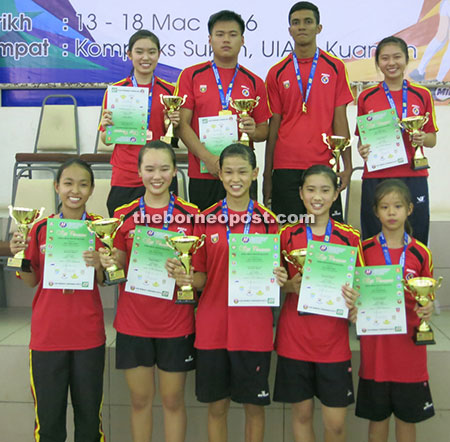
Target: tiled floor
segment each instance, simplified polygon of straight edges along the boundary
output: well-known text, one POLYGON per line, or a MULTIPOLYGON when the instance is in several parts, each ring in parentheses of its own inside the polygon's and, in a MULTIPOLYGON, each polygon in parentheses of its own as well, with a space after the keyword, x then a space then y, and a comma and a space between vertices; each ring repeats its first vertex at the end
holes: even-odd
MULTIPOLYGON (((34 411, 29 386, 28 359, 28 344, 30 331, 30 308, 9 308, 0 310, 0 442, 32 442, 33 415, 34 411)), ((448 423, 450 419, 450 384, 447 379, 450 366, 450 311, 446 311, 434 317, 432 322, 437 344, 428 348, 428 356, 431 384, 436 411, 436 417, 418 426, 418 441, 449 442, 448 423)), ((128 391, 121 372, 114 369, 114 345, 115 333, 112 327, 113 314, 112 310, 106 310, 105 315, 107 338, 107 357, 105 373, 104 427, 108 442, 130 442, 128 391)), ((206 442, 206 407, 196 401, 194 393, 194 377, 192 373, 188 377, 186 392, 186 401, 188 408, 188 431, 187 442, 206 442)), ((282 442, 293 440, 290 428, 290 408, 273 402, 266 410, 266 442, 282 442)), ((236 442, 243 441, 244 414, 241 406, 233 403, 229 416, 229 440, 236 442)), ((362 442, 366 440, 367 422, 354 417, 354 407, 350 407, 348 417, 348 442, 362 442)), ((163 441, 162 409, 160 400, 157 396, 154 409, 154 441, 163 441)), ((354 335, 354 326, 351 330, 351 346, 353 353, 353 366, 355 387, 357 383, 357 373, 359 365, 359 344, 354 335)), ((322 439, 319 404, 316 404, 316 424, 318 440, 322 439)), ((68 419, 69 436, 67 441, 72 442, 72 414, 69 406, 68 419)), ((394 441, 392 428, 390 441, 394 441)), ((273 369, 270 380, 273 386, 273 369)))

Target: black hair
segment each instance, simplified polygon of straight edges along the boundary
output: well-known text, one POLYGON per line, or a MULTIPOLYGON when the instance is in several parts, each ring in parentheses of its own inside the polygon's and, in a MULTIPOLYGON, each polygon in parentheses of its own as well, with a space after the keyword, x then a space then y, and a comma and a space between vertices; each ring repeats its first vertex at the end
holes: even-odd
POLYGON ((314 175, 325 175, 329 178, 332 183, 336 192, 339 188, 338 183, 338 179, 336 174, 331 168, 324 165, 317 164, 319 165, 314 165, 309 168, 303 172, 302 179, 302 186, 308 177, 314 175))
POLYGON ((140 150, 138 156, 138 169, 140 169, 145 152, 150 149, 161 150, 165 150, 168 152, 175 169, 176 167, 176 156, 174 151, 170 145, 162 141, 158 140, 154 140, 145 144, 140 150))
POLYGON ((86 170, 89 174, 91 187, 95 186, 94 185, 94 175, 91 167, 88 163, 83 160, 79 158, 71 158, 63 163, 58 169, 56 177, 55 182, 59 184, 63 171, 69 167, 73 165, 76 165, 86 170))
POLYGON ((128 44, 128 51, 130 51, 131 52, 134 45, 138 40, 147 38, 151 40, 157 47, 158 51, 160 51, 160 42, 158 37, 152 32, 148 30, 144 29, 143 29, 134 33, 130 38, 128 44))
POLYGON ((242 35, 244 34, 245 28, 245 23, 241 16, 234 11, 226 10, 222 10, 210 16, 208 23, 208 31, 210 36, 215 24, 218 22, 228 22, 232 21, 236 22, 239 26, 242 35))
POLYGON ((238 156, 246 160, 251 166, 253 170, 257 167, 256 158, 254 151, 250 147, 240 143, 236 143, 228 146, 221 152, 219 159, 219 164, 220 168, 222 168, 224 161, 227 157, 234 157, 238 156))
POLYGON ((289 25, 291 20, 291 15, 295 12, 301 10, 311 10, 314 14, 317 24, 318 26, 320 23, 320 13, 318 7, 312 3, 311 3, 307 1, 300 1, 293 5, 290 10, 288 15, 288 19, 289 25))
MULTIPOLYGON (((387 195, 391 193, 395 193, 399 195, 408 209, 412 203, 412 198, 410 190, 407 186, 402 180, 398 179, 386 179, 381 182, 376 186, 374 194, 374 202, 373 209, 376 215, 376 213, 379 205, 382 199, 387 195)), ((410 235, 412 235, 412 227, 408 219, 407 219, 405 223, 405 231, 410 235)))
POLYGON ((376 48, 375 55, 375 59, 376 65, 378 65, 380 53, 382 48, 387 45, 391 44, 395 44, 399 46, 402 52, 404 53, 406 60, 407 64, 409 62, 409 58, 408 47, 405 41, 402 39, 398 37, 393 36, 389 36, 381 40, 378 44, 376 48))

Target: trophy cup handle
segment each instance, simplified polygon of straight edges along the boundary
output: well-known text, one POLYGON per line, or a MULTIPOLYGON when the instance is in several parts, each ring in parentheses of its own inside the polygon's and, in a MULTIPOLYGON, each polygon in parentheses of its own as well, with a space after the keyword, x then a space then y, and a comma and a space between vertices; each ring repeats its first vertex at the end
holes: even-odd
POLYGON ((439 289, 440 288, 442 284, 443 278, 444 277, 440 276, 437 281, 435 289, 439 289))
POLYGON ((327 138, 327 134, 326 133, 322 133, 323 142, 331 149, 331 147, 328 142, 327 138))
POLYGON ((167 235, 165 235, 165 240, 166 244, 170 249, 174 250, 175 254, 178 256, 180 256, 180 252, 174 247, 169 236, 167 235))
POLYGON ((165 104, 163 98, 164 95, 162 94, 160 94, 160 101, 161 103, 165 108, 165 104))
POLYGON ((255 102, 254 108, 255 108, 259 105, 260 97, 261 96, 257 96, 255 99, 256 103, 255 102))
POLYGON ((193 246, 193 248, 192 253, 195 254, 199 248, 200 248, 204 245, 204 241, 207 235, 203 234, 201 236, 196 242, 193 246))
POLYGON ((186 93, 183 97, 182 102, 181 102, 179 107, 182 107, 185 103, 188 96, 187 95, 186 93))
POLYGON ((291 264, 294 265, 293 260, 292 261, 289 255, 286 251, 287 250, 282 250, 282 253, 286 261, 291 264))
POLYGON ((426 112, 424 119, 424 120, 422 128, 423 130, 423 126, 425 126, 429 120, 429 117, 430 113, 428 112, 426 112))

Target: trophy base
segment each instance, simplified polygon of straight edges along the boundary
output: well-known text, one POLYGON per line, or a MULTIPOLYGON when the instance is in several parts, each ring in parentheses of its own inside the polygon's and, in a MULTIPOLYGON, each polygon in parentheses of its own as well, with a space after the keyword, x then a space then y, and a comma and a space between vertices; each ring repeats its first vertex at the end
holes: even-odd
POLYGON ((430 331, 420 331, 416 329, 413 339, 416 345, 431 345, 436 344, 435 340, 434 339, 434 334, 430 327, 430 331))
POLYGON ((413 159, 412 169, 415 170, 421 170, 430 168, 430 167, 428 163, 428 159, 426 158, 416 158, 418 159, 413 159))
POLYGON ((105 285, 110 286, 115 285, 126 282, 127 280, 123 269, 120 269, 112 271, 105 270, 104 273, 105 278, 104 283, 105 285))
POLYGON ((21 271, 31 273, 32 269, 31 268, 31 261, 27 259, 21 258, 10 257, 7 261, 7 269, 15 271, 21 271))
POLYGON ((178 304, 195 304, 196 302, 194 295, 194 291, 192 290, 188 290, 182 291, 184 290, 179 290, 177 293, 177 297, 175 303, 178 304))

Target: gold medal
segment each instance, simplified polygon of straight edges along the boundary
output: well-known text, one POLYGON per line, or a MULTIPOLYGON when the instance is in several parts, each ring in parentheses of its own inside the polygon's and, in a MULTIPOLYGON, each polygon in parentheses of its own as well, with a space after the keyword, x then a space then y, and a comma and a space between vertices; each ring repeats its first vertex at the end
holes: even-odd
POLYGON ((307 113, 307 109, 306 104, 307 103, 303 102, 302 107, 302 112, 306 114, 307 113))
POLYGON ((219 111, 219 116, 230 115, 232 115, 232 112, 231 111, 227 109, 228 110, 223 110, 219 111))

